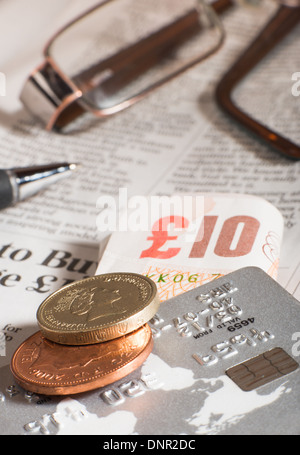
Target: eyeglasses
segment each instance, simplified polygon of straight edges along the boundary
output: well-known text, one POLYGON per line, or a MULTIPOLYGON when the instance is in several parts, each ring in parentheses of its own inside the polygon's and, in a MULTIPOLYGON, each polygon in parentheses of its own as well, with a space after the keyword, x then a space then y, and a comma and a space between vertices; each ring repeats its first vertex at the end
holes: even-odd
POLYGON ((109 116, 130 106, 144 97, 152 91, 189 68, 212 55, 222 46, 225 34, 221 23, 216 13, 224 9, 231 4, 231 0, 220 0, 211 7, 201 0, 104 0, 58 32, 49 42, 44 51, 45 62, 31 74, 25 85, 21 94, 21 101, 33 114, 44 122, 48 130, 63 128, 81 114, 87 111, 101 117, 109 116))
POLYGON ((271 147, 288 157, 294 159, 300 159, 300 130, 299 126, 300 114, 300 99, 297 90, 292 88, 298 86, 297 77, 300 66, 300 0, 286 0, 286 4, 281 4, 271 19, 251 44, 224 76, 217 86, 216 97, 218 105, 241 125, 271 147))
MULTIPOLYGON (((129 107, 166 82, 218 51, 224 42, 225 33, 217 15, 233 5, 233 0, 218 0, 209 6, 201 0, 113 0, 104 0, 59 31, 48 43, 44 52, 45 62, 31 74, 24 87, 21 96, 24 105, 45 124, 48 130, 63 128, 80 115, 88 111, 100 117, 106 117, 129 107)), ((222 79, 216 88, 216 100, 221 109, 265 143, 290 158, 300 159, 299 101, 300 91, 300 63, 299 59, 300 37, 300 0, 282 0, 286 3, 279 5, 274 15, 248 48, 222 79), (278 64, 286 69, 283 79, 278 76, 278 64), (274 104, 281 106, 275 116, 274 104)))

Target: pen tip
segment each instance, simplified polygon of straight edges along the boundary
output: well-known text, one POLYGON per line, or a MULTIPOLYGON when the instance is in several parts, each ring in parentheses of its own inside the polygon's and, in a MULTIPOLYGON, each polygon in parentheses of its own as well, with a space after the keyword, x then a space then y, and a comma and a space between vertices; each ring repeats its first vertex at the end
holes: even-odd
POLYGON ((75 170, 79 167, 80 167, 81 164, 79 163, 70 163, 69 165, 69 169, 71 170, 75 170))

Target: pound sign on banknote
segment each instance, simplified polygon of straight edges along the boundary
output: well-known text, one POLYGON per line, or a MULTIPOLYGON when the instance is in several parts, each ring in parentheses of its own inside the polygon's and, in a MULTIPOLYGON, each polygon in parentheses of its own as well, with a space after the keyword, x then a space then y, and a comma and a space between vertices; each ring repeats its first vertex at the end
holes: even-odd
POLYGON ((149 258, 164 259, 168 259, 173 257, 177 255, 181 248, 169 248, 165 250, 160 249, 165 245, 167 241, 172 241, 177 240, 178 236, 170 235, 168 229, 170 225, 174 225, 175 229, 186 229, 189 224, 188 220, 182 216, 177 216, 173 215, 162 218, 155 222, 152 228, 152 236, 146 238, 152 241, 152 245, 141 253, 140 258, 151 257, 149 258))

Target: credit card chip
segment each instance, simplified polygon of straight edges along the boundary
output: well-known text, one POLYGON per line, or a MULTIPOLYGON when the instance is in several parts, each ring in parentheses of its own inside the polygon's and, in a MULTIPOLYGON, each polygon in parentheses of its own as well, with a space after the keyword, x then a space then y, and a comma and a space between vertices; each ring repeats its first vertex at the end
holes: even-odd
POLYGON ((251 359, 243 362, 231 368, 226 371, 227 376, 231 379, 244 391, 251 391, 272 381, 288 374, 298 369, 299 366, 297 362, 291 357, 281 348, 275 348, 251 359))

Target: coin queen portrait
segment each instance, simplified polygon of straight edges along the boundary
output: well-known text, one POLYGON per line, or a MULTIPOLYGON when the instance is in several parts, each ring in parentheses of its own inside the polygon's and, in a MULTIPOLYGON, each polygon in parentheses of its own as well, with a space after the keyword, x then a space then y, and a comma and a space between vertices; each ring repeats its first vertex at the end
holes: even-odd
POLYGON ((73 290, 59 301, 57 306, 53 308, 53 314, 58 313, 65 312, 78 317, 81 321, 88 322, 97 320, 106 316, 111 316, 125 313, 127 311, 119 289, 113 290, 105 288, 92 287, 87 289, 83 288, 73 290))
POLYGON ((137 329, 150 320, 155 314, 159 306, 159 301, 157 289, 155 283, 147 277, 132 273, 112 273, 92 277, 71 284, 50 295, 40 306, 37 313, 37 318, 42 334, 48 339, 58 343, 78 345, 98 343, 120 337, 137 329))

